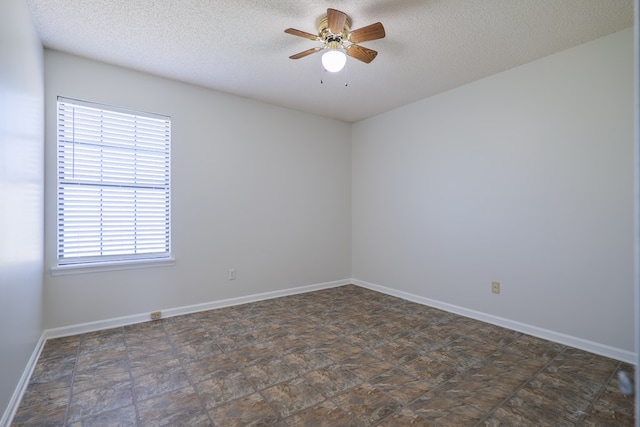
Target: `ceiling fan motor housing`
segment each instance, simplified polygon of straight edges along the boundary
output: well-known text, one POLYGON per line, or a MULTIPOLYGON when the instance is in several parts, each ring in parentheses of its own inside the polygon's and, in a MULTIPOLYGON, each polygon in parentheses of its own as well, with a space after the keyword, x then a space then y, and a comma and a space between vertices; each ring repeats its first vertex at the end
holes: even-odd
POLYGON ((327 15, 323 15, 318 22, 318 33, 320 37, 325 43, 329 48, 333 48, 328 44, 336 41, 340 44, 342 44, 342 41, 347 39, 351 23, 351 19, 348 17, 346 18, 344 26, 341 32, 337 34, 332 32, 329 26, 328 19, 327 15))
POLYGON ((328 39, 325 43, 326 47, 331 50, 336 49, 340 49, 342 46, 342 41, 340 37, 333 39, 328 39))

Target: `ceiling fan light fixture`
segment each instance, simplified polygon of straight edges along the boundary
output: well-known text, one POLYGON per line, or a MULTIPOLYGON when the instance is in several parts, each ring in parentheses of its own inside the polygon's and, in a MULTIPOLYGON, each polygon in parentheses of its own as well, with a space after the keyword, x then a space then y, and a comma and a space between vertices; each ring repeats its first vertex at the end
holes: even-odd
POLYGON ((386 36, 383 25, 379 22, 351 31, 351 20, 347 14, 336 9, 328 8, 327 14, 321 17, 317 24, 318 31, 317 35, 292 28, 285 29, 285 33, 318 42, 323 42, 323 46, 314 47, 290 56, 289 58, 296 60, 318 52, 323 52, 321 60, 323 66, 326 71, 334 73, 338 72, 345 67, 348 56, 367 64, 374 60, 379 52, 362 46, 358 43, 380 39, 386 36))
POLYGON ((346 57, 345 53, 340 50, 334 49, 330 49, 322 55, 322 62, 323 66, 327 71, 332 72, 337 72, 343 69, 346 63, 346 57))

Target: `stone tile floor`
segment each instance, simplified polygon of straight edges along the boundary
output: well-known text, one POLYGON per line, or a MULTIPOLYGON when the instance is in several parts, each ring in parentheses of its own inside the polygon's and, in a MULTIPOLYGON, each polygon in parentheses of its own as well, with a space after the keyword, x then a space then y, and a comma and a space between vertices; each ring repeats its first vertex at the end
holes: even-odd
POLYGON ((617 373, 621 368, 631 373, 634 367, 624 363, 351 285, 51 340, 46 343, 12 425, 64 426, 249 425, 300 426, 532 426, 630 426, 634 424, 633 400, 617 391, 617 373))

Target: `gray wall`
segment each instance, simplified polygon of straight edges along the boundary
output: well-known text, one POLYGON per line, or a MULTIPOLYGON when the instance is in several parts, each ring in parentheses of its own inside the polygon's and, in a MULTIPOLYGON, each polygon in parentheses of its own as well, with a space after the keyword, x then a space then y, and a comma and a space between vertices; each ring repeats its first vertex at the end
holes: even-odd
POLYGON ((633 29, 628 29, 355 124, 353 128, 353 204, 352 275, 359 280, 426 298, 630 352, 634 352, 633 257, 633 29), (501 281, 502 293, 496 296, 490 292, 491 281, 501 281))
POLYGON ((22 0, 3 0, 0 6, 0 362, 0 418, 9 404, 41 334, 43 241, 43 131, 44 127, 42 47, 32 25, 26 3, 22 0))
POLYGON ((57 52, 45 50, 46 87, 46 159, 47 163, 45 261, 45 328, 53 328, 238 297, 350 278, 351 258, 350 126, 345 123, 318 117, 57 52), (56 96, 62 96, 170 115, 172 119, 172 231, 175 266, 51 277, 48 269, 56 264, 55 164, 56 130, 56 96), (229 268, 236 268, 237 280, 226 280, 229 268))

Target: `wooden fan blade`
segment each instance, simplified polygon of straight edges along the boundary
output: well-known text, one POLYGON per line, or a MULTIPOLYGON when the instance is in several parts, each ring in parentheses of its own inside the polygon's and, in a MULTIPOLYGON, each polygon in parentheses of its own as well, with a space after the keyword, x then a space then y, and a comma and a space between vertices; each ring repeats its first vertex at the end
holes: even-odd
POLYGON ((319 40, 319 37, 316 35, 299 30, 293 28, 289 28, 284 31, 285 33, 305 38, 312 40, 319 40))
POLYGON ((377 51, 370 49, 357 45, 351 45, 345 48, 348 56, 350 56, 367 64, 374 60, 377 55, 377 51))
POLYGON ((293 59, 298 59, 312 54, 318 51, 323 49, 323 47, 315 47, 293 55, 288 58, 293 59))
POLYGON ((327 21, 329 28, 333 34, 339 35, 343 32, 345 24, 347 19, 347 15, 343 12, 333 9, 329 8, 327 11, 327 21))
POLYGON ((351 31, 349 35, 349 40, 354 43, 358 43, 363 42, 384 38, 386 34, 383 25, 379 22, 351 31))

